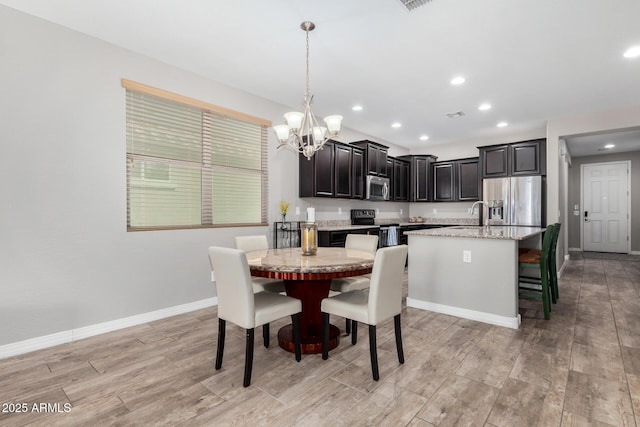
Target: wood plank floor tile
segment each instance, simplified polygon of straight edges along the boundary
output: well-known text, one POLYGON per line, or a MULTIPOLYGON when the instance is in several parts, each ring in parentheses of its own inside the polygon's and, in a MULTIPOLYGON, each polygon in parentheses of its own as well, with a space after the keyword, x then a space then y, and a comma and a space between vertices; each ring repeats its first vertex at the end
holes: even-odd
POLYGON ((564 409, 568 412, 582 415, 589 419, 618 426, 631 426, 636 423, 633 419, 633 411, 628 389, 627 382, 623 382, 606 379, 574 371, 569 371, 564 409))
POLYGON ((499 394, 499 389, 454 374, 449 376, 439 389, 427 402, 417 415, 420 418, 438 426, 483 426, 499 394))

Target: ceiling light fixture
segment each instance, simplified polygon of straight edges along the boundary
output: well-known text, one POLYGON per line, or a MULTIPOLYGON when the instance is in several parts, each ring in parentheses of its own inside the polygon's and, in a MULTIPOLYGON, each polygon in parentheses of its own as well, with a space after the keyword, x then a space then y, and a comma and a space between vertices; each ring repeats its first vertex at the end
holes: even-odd
POLYGON ((398 122, 393 122, 395 123, 392 123, 391 127, 394 128, 398 128, 402 127, 402 124, 398 122))
POLYGON ((429 140, 429 136, 426 135, 422 135, 418 138, 422 141, 426 141, 429 140))
POLYGON ((462 76, 456 76, 449 82, 453 85, 460 85, 464 83, 465 83, 466 79, 462 76))
POLYGON ((491 109, 492 107, 491 105, 487 103, 483 103, 477 108, 481 111, 486 111, 491 109))
POLYGON ((497 127, 504 127, 508 126, 508 123, 503 121, 501 123, 500 121, 497 125, 497 127))
POLYGON ((306 33, 306 89, 304 99, 304 108, 303 112, 289 112, 283 115, 287 121, 287 125, 282 125, 274 126, 273 129, 279 142, 278 149, 285 148, 289 148, 301 153, 310 160, 315 153, 322 148, 329 138, 337 136, 341 128, 342 116, 338 115, 331 115, 324 118, 325 126, 319 126, 318 121, 310 108, 314 97, 310 94, 309 85, 309 32, 315 29, 315 24, 309 21, 303 21, 300 26, 306 33))
POLYGON ((363 109, 364 108, 360 105, 355 105, 352 107, 352 111, 362 111, 363 109))
POLYGON ((635 58, 640 57, 640 45, 636 45, 638 46, 633 46, 626 50, 623 55, 626 58, 635 58))
POLYGON ((603 147, 606 149, 611 149, 615 147, 615 145, 611 143, 607 144, 603 147))

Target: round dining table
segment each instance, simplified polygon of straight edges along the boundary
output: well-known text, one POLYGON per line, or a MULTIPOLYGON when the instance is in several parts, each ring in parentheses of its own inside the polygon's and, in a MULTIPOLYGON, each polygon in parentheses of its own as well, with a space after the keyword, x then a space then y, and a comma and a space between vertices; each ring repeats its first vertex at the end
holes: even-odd
MULTIPOLYGON (((315 255, 303 255, 300 248, 287 248, 251 251, 246 254, 252 276, 263 277, 283 280, 287 295, 301 300, 302 304, 301 323, 302 353, 320 353, 322 349, 322 330, 321 301, 329 296, 330 284, 333 278, 363 275, 371 272, 375 255, 365 251, 334 247, 319 247, 315 255)), ((278 343, 284 349, 293 353, 294 349, 292 324, 288 324, 278 331, 278 343)), ((336 348, 339 342, 340 332, 336 326, 330 325, 329 350, 336 348)))

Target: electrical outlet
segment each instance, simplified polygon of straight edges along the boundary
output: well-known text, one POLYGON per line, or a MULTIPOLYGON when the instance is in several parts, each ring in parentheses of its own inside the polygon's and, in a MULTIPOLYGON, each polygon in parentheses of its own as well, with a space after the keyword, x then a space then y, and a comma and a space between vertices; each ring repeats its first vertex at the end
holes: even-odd
POLYGON ((438 212, 436 208, 433 208, 432 212, 433 214, 437 214, 438 212))
POLYGON ((466 263, 471 263, 471 251, 467 250, 463 250, 463 262, 466 263))
POLYGON ((213 270, 211 273, 211 282, 215 282, 216 281, 215 278, 215 274, 213 270))
POLYGON ((379 208, 376 208, 376 215, 380 214, 379 213, 379 208))
POLYGON ((341 215, 342 213, 342 208, 340 207, 338 207, 338 214, 341 215))
POLYGON ((295 207, 295 215, 299 216, 300 214, 300 207, 295 207))
POLYGON ((403 209, 400 209, 400 215, 404 214, 403 213, 403 209))

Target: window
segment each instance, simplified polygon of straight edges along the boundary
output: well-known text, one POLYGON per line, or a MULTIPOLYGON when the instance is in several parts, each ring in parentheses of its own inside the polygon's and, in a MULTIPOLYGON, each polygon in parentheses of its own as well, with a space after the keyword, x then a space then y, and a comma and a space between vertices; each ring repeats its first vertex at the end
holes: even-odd
POLYGON ((260 119, 123 79, 122 84, 126 91, 127 167, 127 230, 139 230, 253 225, 267 225, 267 130, 271 123, 260 119))

